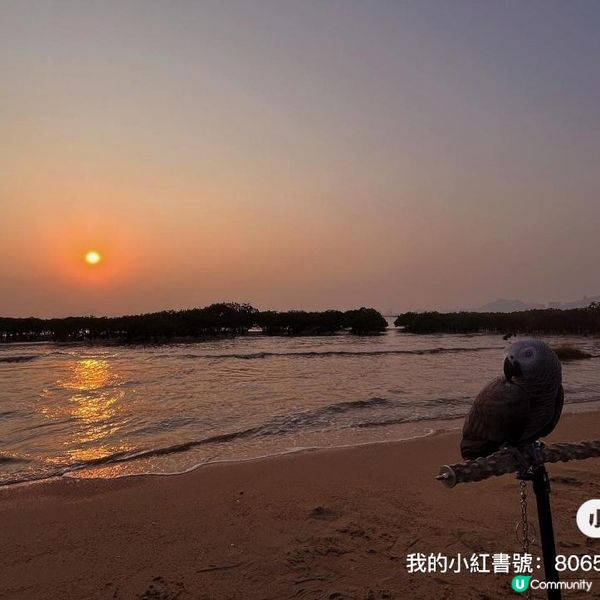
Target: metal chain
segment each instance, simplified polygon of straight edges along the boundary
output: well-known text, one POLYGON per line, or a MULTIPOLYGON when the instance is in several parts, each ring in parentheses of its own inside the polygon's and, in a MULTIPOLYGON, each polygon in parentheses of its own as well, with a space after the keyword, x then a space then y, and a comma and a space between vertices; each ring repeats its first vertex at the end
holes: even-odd
MULTIPOLYGON (((522 478, 519 483, 520 491, 521 521, 522 522, 517 524, 517 530, 520 525, 523 550, 523 554, 528 554, 530 545, 530 527, 528 519, 527 483, 522 478)), ((529 600, 531 599, 531 588, 528 588, 524 596, 529 600)))
POLYGON ((529 547, 530 543, 529 534, 528 509, 527 492, 527 486, 526 481, 521 480, 519 484, 520 490, 521 519, 521 528, 523 551, 525 554, 529 553, 529 547))

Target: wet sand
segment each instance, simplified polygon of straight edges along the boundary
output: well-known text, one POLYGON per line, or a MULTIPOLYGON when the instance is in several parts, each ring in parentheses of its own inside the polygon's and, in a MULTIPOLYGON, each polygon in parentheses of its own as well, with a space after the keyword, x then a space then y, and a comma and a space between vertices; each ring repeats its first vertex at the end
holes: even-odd
MULTIPOLYGON (((449 490, 434 480, 440 465, 459 460, 457 431, 409 441, 302 453, 242 463, 208 465, 186 475, 137 477, 114 480, 61 480, 0 490, 0 599, 124 599, 166 600, 323 598, 327 599, 452 598, 456 599, 514 597, 507 575, 461 574, 408 575, 405 556, 410 552, 440 552, 448 556, 521 551, 514 532, 520 513, 517 482, 510 475, 449 490)), ((594 554, 600 550, 600 540, 587 540, 575 527, 575 513, 582 501, 600 496, 600 458, 549 467, 553 483, 553 505, 559 554, 594 554)), ((565 415, 550 441, 573 441, 600 438, 600 412, 565 415)), ((585 577, 594 581, 592 594, 568 592, 568 597, 600 597, 600 574, 585 577)), ((531 493, 530 518, 536 520, 535 503, 531 493)), ((574 572, 564 579, 581 579, 583 574, 574 572)), ((538 543, 532 546, 533 555, 541 555, 538 543)))

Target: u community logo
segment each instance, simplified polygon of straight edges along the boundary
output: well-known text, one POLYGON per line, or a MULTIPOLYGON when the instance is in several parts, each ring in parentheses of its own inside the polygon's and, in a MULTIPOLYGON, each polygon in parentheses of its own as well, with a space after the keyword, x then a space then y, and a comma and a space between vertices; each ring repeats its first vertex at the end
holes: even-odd
POLYGON ((512 580, 512 589, 517 592, 521 593, 526 591, 529 587, 531 576, 517 575, 512 580))
POLYGON ((526 591, 531 587, 532 590, 576 590, 590 592, 592 587, 592 582, 587 580, 551 581, 546 581, 535 579, 532 580, 532 576, 518 575, 513 578, 511 583, 512 588, 515 592, 522 593, 526 591))

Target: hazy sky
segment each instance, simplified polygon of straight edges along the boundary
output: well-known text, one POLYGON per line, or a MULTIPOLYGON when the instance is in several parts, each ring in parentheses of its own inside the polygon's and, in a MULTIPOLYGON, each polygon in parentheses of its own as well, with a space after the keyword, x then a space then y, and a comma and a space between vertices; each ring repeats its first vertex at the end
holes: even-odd
POLYGON ((502 296, 541 301, 566 300, 600 292, 600 1, 335 1, 60 1, 0 0, 0 314, 5 316, 127 313, 202 305, 218 300, 247 301, 261 308, 347 308, 362 305, 400 309, 475 306, 502 296), (83 254, 93 247, 104 257, 96 267, 85 266, 83 254))

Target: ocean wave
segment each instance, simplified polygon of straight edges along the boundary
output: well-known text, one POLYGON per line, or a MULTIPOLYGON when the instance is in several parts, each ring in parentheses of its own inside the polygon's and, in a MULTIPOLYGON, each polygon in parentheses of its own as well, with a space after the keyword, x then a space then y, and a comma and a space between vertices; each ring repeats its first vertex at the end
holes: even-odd
POLYGON ((16 410, 6 410, 4 411, 0 411, 0 419, 4 419, 8 417, 12 417, 20 414, 20 411, 16 410))
POLYGON ((5 464, 26 463, 30 462, 30 460, 23 457, 14 456, 12 455, 0 454, 0 464, 5 465, 5 464))
POLYGON ((0 357, 0 363, 17 363, 28 362, 37 359, 41 355, 17 355, 11 356, 0 357))
POLYGON ((368 399, 340 402, 289 415, 280 415, 262 424, 244 429, 228 432, 167 446, 139 450, 131 452, 118 452, 94 459, 60 466, 53 470, 44 474, 35 474, 4 480, 0 485, 4 486, 62 476, 68 473, 87 468, 157 457, 184 452, 196 447, 214 444, 221 444, 240 440, 281 435, 318 424, 328 424, 327 416, 337 414, 366 409, 377 406, 389 406, 395 404, 392 400, 378 397, 373 397, 368 399))
POLYGON ((75 419, 71 416, 58 420, 52 420, 25 426, 14 430, 18 433, 23 432, 30 432, 35 431, 41 429, 52 428, 69 423, 73 422, 75 419))
POLYGON ((171 358, 192 360, 197 359, 203 359, 222 360, 226 359, 255 360, 283 357, 298 358, 347 357, 363 357, 390 355, 423 355, 446 354, 476 352, 503 349, 499 346, 487 347, 459 348, 449 348, 441 347, 425 349, 403 350, 369 350, 361 351, 339 350, 284 352, 275 352, 267 351, 251 353, 205 354, 192 353, 180 354, 159 354, 152 357, 156 359, 171 358))
MULTIPOLYGON (((283 435, 318 425, 331 425, 330 416, 363 411, 374 408, 390 409, 399 406, 398 401, 375 396, 367 399, 339 402, 292 414, 277 416, 267 422, 246 428, 187 441, 176 444, 130 451, 120 451, 99 458, 62 465, 50 470, 39 472, 18 473, 11 478, 0 480, 0 487, 44 480, 59 477, 82 470, 97 467, 165 456, 185 452, 197 447, 223 444, 245 440, 283 435)), ((343 427, 361 429, 366 429, 429 421, 438 421, 462 418, 466 412, 459 409, 467 406, 471 400, 469 396, 450 398, 446 397, 426 400, 419 405, 447 406, 451 409, 429 415, 417 414, 405 416, 374 416, 365 420, 348 423, 343 427)), ((32 462, 20 457, 0 454, 0 464, 32 462)), ((599 396, 567 400, 567 404, 579 404, 600 401, 599 396)))
POLYGON ((64 356, 74 358, 78 358, 79 360, 87 358, 87 357, 74 352, 66 352, 58 350, 55 350, 38 354, 4 356, 0 356, 0 363, 14 363, 27 362, 39 359, 56 356, 64 356))
POLYGON ((456 397, 446 397, 434 398, 422 401, 423 402, 418 403, 423 406, 433 407, 440 406, 468 406, 474 401, 474 396, 458 396, 456 397))
POLYGON ((575 398, 571 398, 565 397, 565 404, 582 404, 600 402, 600 396, 587 396, 585 397, 575 398))
POLYGON ((409 423, 416 423, 424 421, 436 421, 460 418, 464 416, 462 413, 444 413, 433 416, 417 415, 410 417, 405 417, 366 421, 355 423, 350 426, 353 428, 374 428, 409 423))

